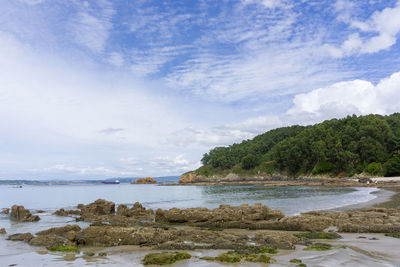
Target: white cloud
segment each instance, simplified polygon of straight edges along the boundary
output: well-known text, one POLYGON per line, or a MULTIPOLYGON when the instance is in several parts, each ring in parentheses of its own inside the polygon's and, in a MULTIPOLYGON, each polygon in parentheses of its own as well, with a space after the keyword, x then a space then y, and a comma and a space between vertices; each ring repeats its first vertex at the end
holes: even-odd
POLYGON ((273 8, 282 7, 286 6, 287 2, 288 1, 280 0, 243 0, 244 3, 258 3, 264 5, 265 7, 273 9, 273 8))
POLYGON ((123 65, 124 63, 124 57, 121 53, 113 52, 111 52, 108 58, 108 62, 117 67, 119 67, 123 65))
POLYGON ((132 170, 136 171, 147 170, 147 173, 155 173, 160 172, 174 175, 189 171, 200 167, 200 162, 192 162, 185 158, 184 154, 178 154, 180 155, 172 156, 156 157, 144 160, 133 157, 121 158, 120 161, 127 170, 132 170))
POLYGON ((376 85, 364 80, 356 80, 336 83, 330 86, 325 87, 310 91, 311 92, 296 95, 293 100, 293 106, 287 111, 280 115, 261 116, 248 119, 242 122, 205 129, 186 128, 173 133, 168 140, 182 146, 199 145, 208 148, 221 145, 227 145, 247 139, 252 138, 257 135, 275 128, 297 124, 307 125, 317 123, 327 119, 335 118, 339 118, 354 114, 359 115, 366 115, 372 113, 385 115, 400 111, 400 71, 382 80, 376 85))
POLYGON ((369 54, 378 52, 382 50, 388 49, 397 42, 397 37, 400 32, 400 1, 398 1, 395 7, 391 8, 390 7, 386 8, 381 11, 377 11, 372 14, 370 18, 365 21, 353 20, 350 18, 350 14, 353 4, 350 2, 341 0, 336 2, 336 7, 339 14, 339 18, 341 18, 348 23, 354 28, 359 30, 361 32, 350 34, 349 36, 340 47, 334 48, 336 47, 327 46, 327 51, 331 53, 332 56, 337 57, 342 57, 357 54, 361 54, 365 53, 369 54))
POLYGON ((112 26, 111 19, 115 12, 112 6, 112 4, 105 0, 96 1, 96 4, 86 2, 78 8, 81 10, 71 18, 67 27, 69 29, 70 33, 77 44, 84 46, 96 53, 101 53, 104 49, 112 26), (90 6, 92 5, 97 6, 97 8, 90 6))

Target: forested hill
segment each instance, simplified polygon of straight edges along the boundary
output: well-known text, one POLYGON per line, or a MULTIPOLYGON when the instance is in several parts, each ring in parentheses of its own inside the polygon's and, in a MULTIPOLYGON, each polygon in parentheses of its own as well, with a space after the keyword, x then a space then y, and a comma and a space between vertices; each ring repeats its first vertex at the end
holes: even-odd
POLYGON ((227 147, 216 147, 202 157, 203 166, 196 170, 197 174, 209 176, 215 174, 226 174, 230 172, 240 174, 260 174, 297 176, 302 175, 352 176, 356 174, 395 176, 400 174, 400 112, 387 116, 376 115, 358 116, 349 116, 343 119, 334 119, 310 126, 297 126, 278 128, 257 136, 251 140, 246 140, 238 144, 234 144, 227 147))

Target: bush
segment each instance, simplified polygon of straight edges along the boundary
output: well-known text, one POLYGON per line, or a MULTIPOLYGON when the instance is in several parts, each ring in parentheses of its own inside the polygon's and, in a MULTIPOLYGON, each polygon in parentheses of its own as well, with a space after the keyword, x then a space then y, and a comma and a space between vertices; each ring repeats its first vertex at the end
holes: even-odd
POLYGON ((257 161, 255 156, 253 154, 249 154, 243 158, 241 162, 243 170, 244 169, 248 170, 253 168, 257 165, 257 161))
POLYGON ((400 156, 395 156, 397 157, 390 158, 384 165, 384 170, 385 176, 399 176, 400 174, 400 156))
POLYGON ((369 164, 366 169, 368 173, 375 175, 380 174, 378 173, 382 173, 383 169, 382 170, 382 165, 381 163, 373 162, 369 164))
POLYGON ((313 171, 314 174, 322 174, 332 172, 335 168, 335 167, 332 163, 325 161, 321 161, 323 162, 319 162, 315 167, 313 171))

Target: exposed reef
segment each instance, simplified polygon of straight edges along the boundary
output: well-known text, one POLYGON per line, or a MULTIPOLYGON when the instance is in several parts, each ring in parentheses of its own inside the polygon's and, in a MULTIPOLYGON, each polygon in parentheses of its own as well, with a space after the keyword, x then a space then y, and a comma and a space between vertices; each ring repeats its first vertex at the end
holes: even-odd
MULTIPOLYGON (((127 245, 144 246, 152 249, 165 250, 223 249, 230 250, 230 252, 203 259, 224 262, 253 262, 270 263, 274 261, 269 254, 274 254, 280 249, 295 249, 297 245, 304 245, 306 250, 315 250, 319 251, 342 248, 342 246, 333 246, 327 243, 316 243, 318 239, 341 239, 340 235, 335 232, 328 232, 329 229, 340 232, 363 233, 385 233, 391 236, 397 237, 400 230, 400 208, 373 208, 342 212, 310 212, 295 216, 285 216, 281 211, 271 209, 262 204, 245 205, 237 206, 223 205, 214 209, 200 208, 157 210, 145 209, 138 201, 130 208, 123 204, 117 206, 112 202, 100 199, 87 205, 79 204, 76 210, 59 212, 55 214, 73 217, 78 221, 86 221, 91 222, 90 226, 83 229, 77 225, 69 225, 52 228, 32 234, 26 233, 10 235, 8 239, 14 241, 23 241, 33 246, 42 246, 54 251, 77 251, 86 246, 95 247, 111 247, 127 245)), ((145 262, 174 260, 175 252, 148 255, 145 262)))

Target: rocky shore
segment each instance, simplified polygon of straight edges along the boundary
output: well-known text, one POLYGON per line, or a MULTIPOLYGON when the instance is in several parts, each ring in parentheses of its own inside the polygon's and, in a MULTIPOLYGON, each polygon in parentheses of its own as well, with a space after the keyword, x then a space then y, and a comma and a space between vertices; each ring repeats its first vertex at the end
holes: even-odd
MULTIPOLYGON (((330 250, 335 248, 317 240, 320 239, 336 239, 341 237, 338 233, 382 233, 396 237, 400 231, 400 208, 370 208, 340 212, 324 211, 307 212, 297 216, 285 216, 281 211, 272 209, 262 204, 244 205, 238 206, 222 205, 215 209, 199 208, 156 210, 146 209, 138 202, 130 207, 122 204, 117 206, 114 202, 99 199, 94 202, 86 205, 80 203, 74 211, 61 209, 53 213, 58 216, 68 216, 78 221, 85 221, 91 223, 89 227, 83 228, 74 224, 52 228, 35 233, 19 233, 8 236, 8 240, 25 242, 32 246, 45 247, 50 250, 78 250, 87 247, 104 247, 137 246, 145 247, 152 249, 172 251, 171 253, 148 257, 152 259, 160 257, 174 260, 178 255, 171 250, 213 250, 218 249, 229 250, 228 254, 216 257, 210 257, 206 260, 222 261, 226 260, 243 261, 273 261, 270 251, 281 250, 295 250, 299 246, 305 246, 311 250, 315 249, 330 250)), ((10 218, 27 223, 38 219, 22 206, 12 206, 10 218)))
POLYGON ((234 173, 230 173, 226 175, 216 175, 206 176, 197 174, 195 171, 191 171, 180 176, 179 185, 248 185, 246 184, 269 186, 267 187, 278 186, 313 186, 336 187, 358 187, 369 186, 379 187, 400 185, 400 177, 395 177, 388 178, 386 177, 343 177, 339 178, 319 177, 297 177, 273 176, 265 174, 249 175, 242 176, 234 173))

